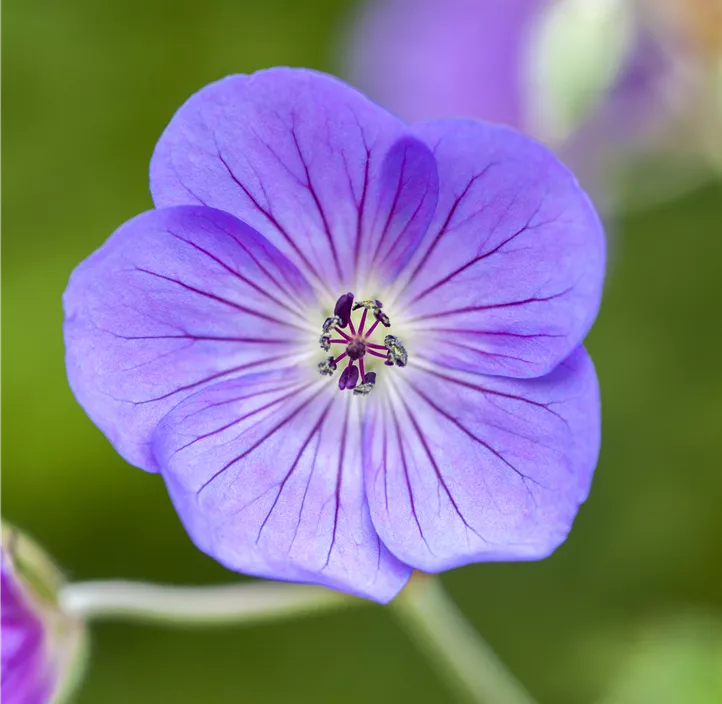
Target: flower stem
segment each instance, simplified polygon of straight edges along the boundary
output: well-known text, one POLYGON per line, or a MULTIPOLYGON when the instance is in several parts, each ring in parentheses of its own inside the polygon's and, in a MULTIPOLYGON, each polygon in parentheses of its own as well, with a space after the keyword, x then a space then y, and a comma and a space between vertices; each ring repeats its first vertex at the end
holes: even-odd
POLYGON ((286 583, 252 582, 220 586, 186 587, 158 585, 127 581, 93 581, 67 584, 61 591, 59 597, 61 605, 67 612, 87 618, 118 618, 175 625, 227 625, 233 623, 253 624, 321 613, 364 602, 334 591, 316 587, 286 583))
POLYGON ((458 696, 460 700, 477 704, 535 704, 533 700, 523 687, 506 668, 491 649, 474 630, 444 590, 438 578, 420 573, 415 573, 408 585, 390 605, 395 615, 458 696))
MULTIPOLYGON (((64 612, 87 619, 116 618, 183 626, 201 626, 263 623, 326 612, 369 602, 319 587, 262 581, 219 586, 179 587, 128 581, 93 581, 68 584, 62 588, 58 597, 64 612)), ((438 578, 416 572, 408 585, 390 605, 392 611, 463 701, 479 704, 534 704, 533 700, 476 633, 444 591, 438 578)))

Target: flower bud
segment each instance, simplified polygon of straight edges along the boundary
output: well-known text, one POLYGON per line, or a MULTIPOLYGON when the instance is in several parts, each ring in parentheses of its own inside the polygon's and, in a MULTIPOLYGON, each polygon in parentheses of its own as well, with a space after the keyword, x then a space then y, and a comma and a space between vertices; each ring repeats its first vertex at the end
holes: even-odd
POLYGON ((526 77, 528 84, 530 122, 528 126, 538 138, 553 146, 560 144, 591 114, 614 84, 634 48, 634 15, 632 5, 628 0, 560 0, 546 7, 530 38, 530 51, 527 58, 529 71, 526 77))
POLYGON ((84 626, 80 620, 61 611, 56 597, 63 582, 62 577, 56 567, 36 544, 15 529, 4 523, 2 527, 1 570, 1 665, 2 673, 1 694, 3 704, 41 704, 62 702, 78 680, 83 667, 85 635, 84 626))

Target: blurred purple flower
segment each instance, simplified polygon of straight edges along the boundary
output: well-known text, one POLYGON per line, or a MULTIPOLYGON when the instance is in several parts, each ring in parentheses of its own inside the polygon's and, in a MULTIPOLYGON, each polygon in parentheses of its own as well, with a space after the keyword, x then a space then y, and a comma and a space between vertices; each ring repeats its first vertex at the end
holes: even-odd
POLYGON ((4 550, 1 552, 2 570, 1 598, 2 602, 1 622, 2 638, 2 700, 8 704, 30 704, 50 702, 56 676, 46 655, 46 636, 43 624, 38 614, 32 609, 4 550))
POLYGON ((71 687, 70 676, 83 635, 81 625, 74 619, 61 613, 54 601, 53 592, 57 575, 53 567, 35 545, 12 529, 3 527, 3 545, 0 551, 1 571, 1 694, 3 704, 43 704, 56 700, 63 687, 71 687))
POLYGON ((525 116, 525 53, 534 24, 550 0, 372 0, 362 5, 362 13, 355 28, 356 36, 350 47, 352 77, 370 96, 406 120, 413 121, 444 117, 472 117, 507 124, 523 130, 527 126, 525 116))
MULTIPOLYGON (((641 9, 624 3, 575 1, 555 3, 550 0, 379 0, 366 3, 354 26, 348 57, 352 81, 378 102, 408 121, 450 117, 472 117, 506 124, 526 132, 550 146, 602 203, 628 195, 615 191, 621 163, 664 150, 678 162, 683 154, 669 133, 685 102, 673 87, 678 67, 666 37, 653 29, 641 9), (602 19, 614 19, 607 37, 620 46, 597 59, 583 54, 584 41, 577 38, 565 53, 558 36, 541 46, 540 37, 552 12, 564 5, 569 14, 585 10, 590 18, 601 15, 597 29, 591 21, 587 27, 596 36, 603 32, 602 19), (540 77, 539 68, 554 50, 570 69, 560 82, 576 106, 574 118, 561 114, 571 108, 553 104, 560 98, 540 77), (587 64, 600 84, 579 83, 577 66, 587 64), (628 33, 628 41, 619 38, 628 33)), ((681 187, 682 176, 667 184, 655 178, 653 185, 638 186, 634 196, 647 200, 655 190, 667 192, 681 187)), ((684 181, 690 175, 689 168, 684 169, 684 181)), ((630 188, 626 179, 620 190, 630 188)))
POLYGON ((162 474, 179 515, 197 546, 230 568, 262 577, 317 583, 386 602, 400 590, 414 568, 434 572, 477 561, 534 559, 546 556, 566 538, 579 504, 586 498, 598 452, 600 416, 596 375, 581 342, 598 312, 604 268, 604 238, 596 214, 572 175, 544 148, 513 130, 472 120, 443 120, 408 126, 336 79, 306 70, 274 69, 247 76, 231 76, 204 88, 181 107, 159 141, 151 163, 151 188, 157 209, 127 222, 74 272, 64 298, 68 375, 77 399, 125 458, 146 470, 162 474))

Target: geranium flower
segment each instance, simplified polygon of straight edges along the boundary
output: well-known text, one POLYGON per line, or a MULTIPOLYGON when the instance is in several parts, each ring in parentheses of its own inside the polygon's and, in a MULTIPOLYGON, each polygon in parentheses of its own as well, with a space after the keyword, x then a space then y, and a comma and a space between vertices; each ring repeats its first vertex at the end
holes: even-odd
POLYGON ((672 195, 712 174, 711 162, 720 162, 720 124, 718 70, 721 46, 718 16, 706 0, 668 0, 650 3, 618 0, 368 0, 354 24, 346 48, 351 80, 383 105, 410 122, 448 116, 480 118, 513 126, 545 142, 605 204, 633 206, 672 195), (641 179, 634 167, 640 163, 649 166, 641 179))
POLYGON ((595 370, 580 344, 597 313, 603 279, 604 241, 597 215, 573 177, 545 148, 510 129, 471 120, 443 120, 408 126, 338 80, 312 71, 282 68, 226 78, 204 88, 179 109, 160 139, 151 162, 151 189, 157 209, 133 218, 75 270, 65 294, 67 365, 71 387, 88 413, 127 461, 163 476, 176 509, 196 545, 231 569, 267 578, 317 583, 384 602, 395 596, 415 568, 433 572, 476 561, 543 558, 564 540, 578 507, 587 495, 599 445, 599 404, 595 370))
POLYGON ((82 665, 84 633, 82 623, 75 618, 62 612, 56 601, 57 591, 61 583, 59 575, 54 567, 36 545, 13 529, 3 526, 2 545, 0 551, 2 607, 1 611, 2 671, 1 693, 4 704, 45 704, 52 701, 60 701, 61 693, 68 694, 79 674, 78 667, 82 665))

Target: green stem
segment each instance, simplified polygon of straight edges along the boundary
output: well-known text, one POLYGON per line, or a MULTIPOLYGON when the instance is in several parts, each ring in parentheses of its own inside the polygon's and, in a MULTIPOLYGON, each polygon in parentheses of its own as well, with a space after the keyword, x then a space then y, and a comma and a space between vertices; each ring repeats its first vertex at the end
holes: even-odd
MULTIPOLYGON (((86 619, 118 618, 175 625, 194 625, 198 626, 263 623, 301 616, 312 615, 369 602, 319 587, 262 581, 220 586, 188 587, 168 586, 126 581, 98 581, 68 584, 61 589, 59 596, 60 605, 66 613, 86 619)), ((390 605, 392 611, 463 701, 479 704, 534 704, 533 700, 470 625, 443 589, 438 578, 416 573, 405 589, 390 605)))
POLYGON ((438 669, 439 673, 456 692, 461 701, 483 704, 535 704, 533 700, 523 687, 506 668, 491 649, 474 630, 444 590, 438 578, 416 573, 404 590, 390 605, 393 612, 415 641, 438 669))
POLYGON ((59 597, 62 608, 67 612, 86 618, 118 618, 175 625, 196 625, 200 626, 266 622, 321 613, 365 602, 337 592, 317 587, 285 583, 253 582, 211 587, 178 587, 127 581, 97 581, 69 584, 62 588, 59 597))

